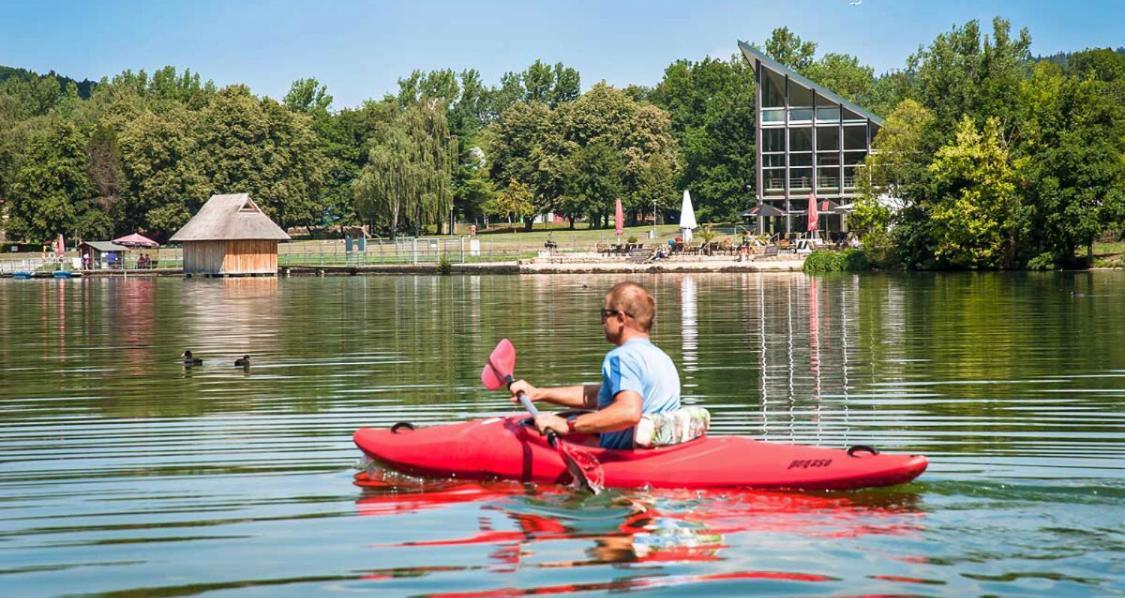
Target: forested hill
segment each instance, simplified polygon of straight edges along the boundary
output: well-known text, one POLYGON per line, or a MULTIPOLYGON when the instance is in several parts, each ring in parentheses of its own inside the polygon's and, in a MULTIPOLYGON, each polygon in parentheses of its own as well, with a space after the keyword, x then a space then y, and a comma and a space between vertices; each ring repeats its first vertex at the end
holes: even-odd
POLYGON ((98 83, 85 79, 80 81, 55 73, 53 70, 44 75, 42 75, 26 69, 0 65, 0 83, 12 78, 27 80, 33 80, 51 77, 57 80, 60 88, 65 89, 71 82, 76 85, 79 97, 86 99, 90 97, 93 89, 98 83))
POLYGON ((1077 55, 1082 56, 1087 56, 1094 52, 1109 53, 1125 56, 1125 47, 1119 47, 1114 50, 1109 48, 1092 50, 1088 49, 1080 52, 1060 52, 1049 55, 1036 56, 1036 61, 1047 61, 1052 62, 1066 68, 1070 65, 1071 58, 1077 55))

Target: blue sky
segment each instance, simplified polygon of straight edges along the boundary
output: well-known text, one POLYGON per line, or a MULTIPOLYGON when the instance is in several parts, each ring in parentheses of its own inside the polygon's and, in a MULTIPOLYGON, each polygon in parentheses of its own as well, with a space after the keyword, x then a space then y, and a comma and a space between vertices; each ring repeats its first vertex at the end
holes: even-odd
POLYGON ((864 0, 856 7, 847 0, 699 1, 694 2, 581 0, 550 2, 499 0, 412 2, 332 0, 313 2, 251 0, 41 1, 0 0, 0 64, 94 79, 128 69, 153 69, 169 64, 189 68, 221 85, 243 81, 259 94, 282 97, 294 79, 314 76, 327 85, 339 109, 396 89, 396 80, 416 68, 477 68, 488 83, 496 83, 504 71, 521 70, 538 58, 551 63, 560 61, 581 71, 583 88, 603 79, 614 85, 655 84, 671 61, 732 54, 738 40, 762 42, 774 27, 785 26, 819 44, 818 51, 851 53, 880 72, 901 67, 909 54, 955 24, 978 18, 987 26, 996 14, 1032 31, 1033 53, 1048 54, 1063 50, 1125 45, 1125 2, 1105 0, 1075 2, 1031 0, 945 0, 937 2, 898 0, 864 0))

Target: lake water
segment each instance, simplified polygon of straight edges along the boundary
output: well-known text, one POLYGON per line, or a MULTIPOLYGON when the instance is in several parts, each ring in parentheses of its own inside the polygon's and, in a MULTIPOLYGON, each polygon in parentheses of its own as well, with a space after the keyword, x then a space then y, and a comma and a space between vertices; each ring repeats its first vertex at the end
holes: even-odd
POLYGON ((705 405, 713 414, 713 432, 837 447, 858 444, 930 456, 931 467, 916 483, 889 489, 835 493, 612 491, 593 499, 560 487, 387 478, 379 488, 353 486, 354 429, 406 420, 428 426, 512 409, 505 397, 479 388, 479 368, 500 336, 510 336, 520 353, 516 373, 540 385, 595 381, 605 349, 596 310, 615 276, 374 277, 202 280, 165 278, 0 281, 0 587, 6 597, 98 593, 157 596, 217 592, 270 596, 371 592, 387 595, 455 595, 625 591, 667 594, 1125 595, 1125 273, 864 275, 810 278, 800 274, 663 275, 643 278, 658 300, 656 339, 680 367, 685 400, 705 405), (206 362, 186 370, 178 360, 185 348, 206 362), (231 365, 243 353, 253 356, 249 372, 231 365))

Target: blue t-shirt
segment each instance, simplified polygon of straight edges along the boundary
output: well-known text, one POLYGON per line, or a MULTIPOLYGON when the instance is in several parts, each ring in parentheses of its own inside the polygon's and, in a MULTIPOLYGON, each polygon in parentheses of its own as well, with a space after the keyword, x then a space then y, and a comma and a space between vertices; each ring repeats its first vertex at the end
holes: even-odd
MULTIPOLYGON (((602 365, 602 383, 597 402, 598 409, 602 409, 611 404, 617 393, 627 390, 637 392, 643 398, 642 414, 654 414, 680 409, 680 381, 677 370, 670 357, 646 338, 634 338, 607 353, 602 365)), ((624 430, 600 433, 600 443, 603 448, 624 449, 633 449, 634 428, 630 427, 624 430)))

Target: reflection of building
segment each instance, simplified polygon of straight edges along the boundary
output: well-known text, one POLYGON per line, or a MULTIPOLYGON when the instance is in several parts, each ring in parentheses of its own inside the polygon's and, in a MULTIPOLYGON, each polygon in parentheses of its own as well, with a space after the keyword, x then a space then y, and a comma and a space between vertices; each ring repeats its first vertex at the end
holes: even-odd
POLYGON ((839 205, 849 203, 856 192, 856 170, 870 151, 871 142, 883 123, 882 119, 784 66, 743 42, 738 42, 743 56, 754 69, 757 86, 756 143, 756 194, 758 206, 743 215, 757 218, 760 231, 805 231, 810 193, 817 199, 821 229, 833 232, 842 230, 842 216, 837 209, 839 205))
POLYGON ((213 195, 194 217, 182 228, 171 237, 170 241, 183 243, 183 270, 186 275, 198 274, 212 276, 262 274, 277 274, 278 241, 289 240, 288 235, 264 213, 250 198, 248 194, 213 195))

